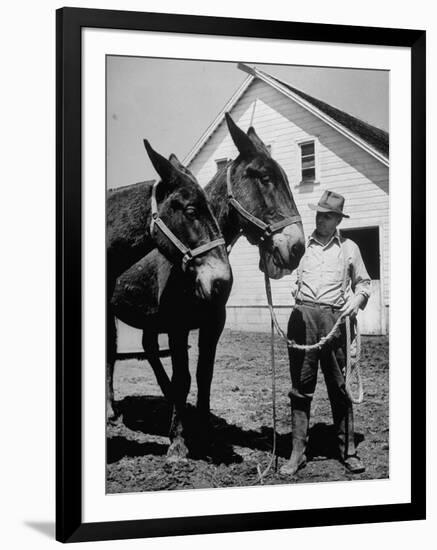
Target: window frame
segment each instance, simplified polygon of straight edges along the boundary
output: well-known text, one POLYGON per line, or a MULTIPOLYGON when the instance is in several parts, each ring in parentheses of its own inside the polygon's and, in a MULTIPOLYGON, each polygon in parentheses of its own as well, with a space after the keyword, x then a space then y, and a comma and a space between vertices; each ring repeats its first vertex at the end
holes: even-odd
POLYGON ((299 173, 299 185, 312 185, 320 183, 319 156, 319 152, 318 141, 317 137, 313 136, 296 140, 297 152, 297 162, 299 173), (314 144, 314 180, 304 180, 303 176, 303 172, 302 159, 303 161, 302 149, 303 145, 314 144))
POLYGON ((230 159, 227 157, 221 157, 217 159, 214 159, 214 161, 216 165, 216 171, 217 173, 228 163, 230 159), (221 167, 220 168, 220 164, 223 163, 223 166, 221 167))

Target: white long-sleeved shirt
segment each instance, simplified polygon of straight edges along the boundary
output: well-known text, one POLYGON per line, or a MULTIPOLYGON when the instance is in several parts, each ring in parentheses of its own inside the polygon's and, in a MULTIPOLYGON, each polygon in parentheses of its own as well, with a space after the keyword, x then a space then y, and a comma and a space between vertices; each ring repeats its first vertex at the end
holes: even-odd
POLYGON ((296 285, 293 293, 296 300, 316 302, 341 307, 347 300, 351 291, 356 294, 361 294, 366 298, 361 307, 364 308, 370 295, 370 279, 361 256, 359 248, 352 240, 342 238, 337 231, 328 243, 324 244, 318 241, 314 233, 309 237, 306 251, 296 271, 296 285))

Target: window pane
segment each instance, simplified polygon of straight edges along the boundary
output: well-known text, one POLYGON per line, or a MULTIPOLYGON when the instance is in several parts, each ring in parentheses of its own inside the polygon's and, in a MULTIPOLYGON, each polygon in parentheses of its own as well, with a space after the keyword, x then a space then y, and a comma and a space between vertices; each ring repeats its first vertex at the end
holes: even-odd
POLYGON ((313 156, 302 159, 302 170, 310 169, 311 168, 315 168, 315 161, 314 156, 313 156))
POLYGON ((309 168, 311 169, 302 170, 302 181, 305 182, 311 182, 315 181, 315 168, 309 168))
POLYGON ((228 161, 227 159, 218 159, 220 160, 216 160, 217 170, 217 172, 221 171, 226 165, 228 161))
POLYGON ((307 155, 313 155, 314 153, 314 142, 310 142, 312 143, 302 144, 301 146, 302 156, 307 155))

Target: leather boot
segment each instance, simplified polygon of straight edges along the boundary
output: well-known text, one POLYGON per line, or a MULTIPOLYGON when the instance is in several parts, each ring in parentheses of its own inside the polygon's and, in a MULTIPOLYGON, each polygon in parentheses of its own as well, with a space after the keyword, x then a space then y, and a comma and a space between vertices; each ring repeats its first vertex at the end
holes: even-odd
POLYGON ((281 467, 280 472, 282 475, 292 476, 301 468, 306 465, 306 457, 305 453, 308 435, 309 417, 309 412, 302 410, 292 408, 292 453, 287 463, 281 467))
POLYGON ((353 409, 352 404, 349 404, 343 414, 335 419, 335 425, 337 433, 338 448, 341 461, 349 472, 354 473, 361 473, 365 471, 365 468, 356 453, 354 428, 353 409))

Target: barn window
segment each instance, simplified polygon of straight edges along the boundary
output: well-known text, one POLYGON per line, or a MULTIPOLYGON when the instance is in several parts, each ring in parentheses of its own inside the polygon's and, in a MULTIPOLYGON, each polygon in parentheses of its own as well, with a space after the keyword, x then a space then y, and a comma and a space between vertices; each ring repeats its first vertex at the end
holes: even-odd
POLYGON ((307 140, 298 143, 300 152, 301 184, 311 183, 315 183, 317 179, 316 145, 315 140, 307 140))
POLYGON ((221 171, 226 165, 227 164, 229 159, 227 158, 221 158, 215 160, 217 169, 217 173, 221 171))
POLYGON ((301 139, 296 142, 297 147, 296 148, 297 178, 300 174, 300 184, 319 183, 319 172, 318 151, 318 141, 317 136, 313 138, 301 139))

